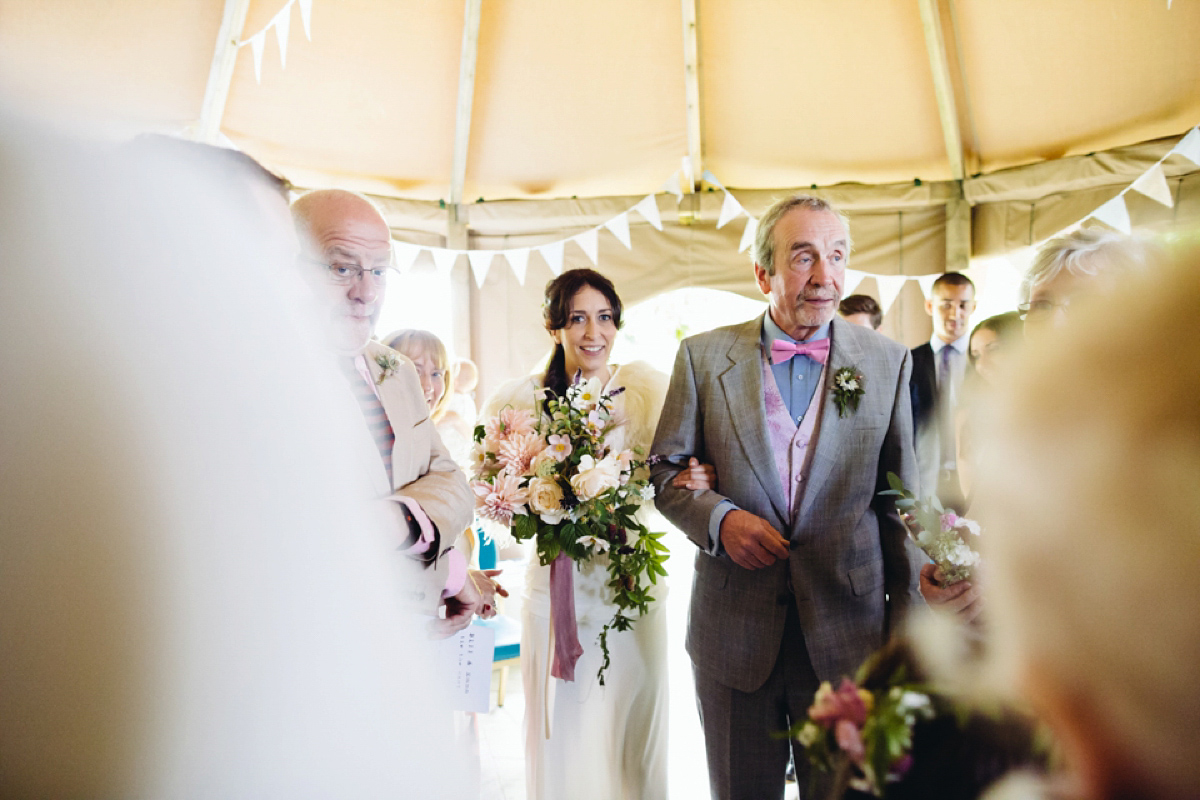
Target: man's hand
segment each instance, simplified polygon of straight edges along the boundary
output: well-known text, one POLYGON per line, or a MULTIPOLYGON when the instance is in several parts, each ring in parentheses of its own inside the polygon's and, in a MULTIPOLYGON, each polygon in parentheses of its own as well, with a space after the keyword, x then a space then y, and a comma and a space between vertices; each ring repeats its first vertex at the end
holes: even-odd
POLYGON ((432 635, 436 638, 447 638, 468 626, 481 603, 481 596, 473 581, 469 572, 461 590, 455 595, 447 598, 443 601, 446 611, 446 616, 432 621, 430 627, 432 635))
POLYGON ((678 472, 672 480, 672 486, 676 488, 684 488, 690 490, 699 490, 716 489, 716 474, 713 465, 699 463, 697 458, 691 457, 687 467, 678 472))
POLYGON ((981 595, 979 589, 966 580, 947 586, 942 585, 940 573, 935 565, 931 563, 923 566, 920 573, 920 592, 931 608, 958 615, 963 622, 972 623, 981 612, 981 595))
POLYGON ((764 519, 748 512, 739 509, 735 509, 726 514, 720 525, 720 541, 725 551, 736 564, 748 569, 758 569, 769 566, 778 560, 787 558, 789 554, 788 541, 764 519))
POLYGON ((500 574, 503 570, 494 569, 480 571, 472 569, 469 573, 469 579, 474 581, 481 597, 481 602, 477 612, 480 617, 486 619, 496 616, 497 612, 495 597, 499 595, 507 598, 510 594, 493 578, 500 574))

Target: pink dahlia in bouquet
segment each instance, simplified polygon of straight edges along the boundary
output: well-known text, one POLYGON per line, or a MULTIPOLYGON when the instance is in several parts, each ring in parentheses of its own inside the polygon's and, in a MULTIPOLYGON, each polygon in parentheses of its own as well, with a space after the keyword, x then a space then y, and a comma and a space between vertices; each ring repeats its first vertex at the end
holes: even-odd
POLYGON ((627 631, 653 600, 649 587, 666 574, 667 548, 660 540, 664 533, 652 533, 635 516, 641 505, 654 497, 647 463, 638 449, 615 450, 608 445, 607 435, 617 424, 613 414, 613 399, 623 388, 605 394, 598 379, 583 381, 578 375, 562 397, 546 390, 541 413, 507 407, 475 429, 472 484, 480 517, 509 527, 516 540, 534 539, 541 564, 551 566, 551 595, 556 646, 552 674, 573 681, 574 664, 580 654, 574 617, 571 563, 602 557, 608 561, 609 583, 617 610, 598 638, 604 656, 599 674, 600 684, 610 661, 607 640, 609 630, 627 631))

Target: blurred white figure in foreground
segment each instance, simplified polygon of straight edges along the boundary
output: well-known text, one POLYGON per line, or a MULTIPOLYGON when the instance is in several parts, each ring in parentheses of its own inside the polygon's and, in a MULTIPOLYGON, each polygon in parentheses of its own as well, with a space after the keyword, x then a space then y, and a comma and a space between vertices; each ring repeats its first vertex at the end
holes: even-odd
POLYGON ((1154 261, 1146 273, 1115 273, 1109 293, 1074 294, 1071 314, 1010 380, 1005 401, 989 413, 988 461, 980 467, 980 508, 988 566, 988 629, 995 639, 990 650, 1003 680, 1025 696, 1058 733, 1081 798, 1200 798, 1200 767, 1194 736, 1200 725, 1200 338, 1196 334, 1196 310, 1200 305, 1200 269, 1194 252, 1176 270, 1154 261))
POLYGON ((462 796, 446 769, 449 731, 432 728, 438 718, 424 626, 401 613, 400 598, 417 569, 397 556, 391 520, 363 494, 362 453, 351 452, 362 417, 327 356, 320 324, 309 325, 288 222, 235 173, 183 164, 166 155, 121 154, 62 139, 0 113, 0 256, 5 282, 0 297, 0 688, 0 797, 374 798, 462 796))

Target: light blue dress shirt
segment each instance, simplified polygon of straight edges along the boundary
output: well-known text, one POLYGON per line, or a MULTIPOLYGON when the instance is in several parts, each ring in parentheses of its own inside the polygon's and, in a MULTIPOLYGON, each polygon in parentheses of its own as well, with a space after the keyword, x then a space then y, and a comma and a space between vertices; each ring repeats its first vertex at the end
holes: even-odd
MULTIPOLYGON (((799 424, 819 386, 823 365, 808 356, 797 356, 779 364, 771 365, 771 370, 783 401, 794 421, 799 424)), ((811 342, 829 338, 832 323, 826 323, 807 339, 796 340, 787 335, 774 321, 768 311, 764 318, 761 340, 764 349, 769 355, 771 343, 777 339, 790 343, 811 342)), ((720 552, 720 527, 725 515, 738 508, 731 500, 725 500, 715 507, 710 515, 709 534, 711 545, 709 552, 715 555, 720 552)))

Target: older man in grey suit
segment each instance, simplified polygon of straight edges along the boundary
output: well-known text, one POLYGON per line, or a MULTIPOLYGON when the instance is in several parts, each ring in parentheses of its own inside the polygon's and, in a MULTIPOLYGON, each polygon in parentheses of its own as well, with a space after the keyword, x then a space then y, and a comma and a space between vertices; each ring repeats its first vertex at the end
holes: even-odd
MULTIPOLYGON (((879 496, 889 471, 916 485, 909 392, 909 350, 876 333, 836 318, 851 243, 845 218, 819 197, 797 196, 777 202, 761 219, 755 241, 755 277, 770 304, 765 316, 686 339, 680 348, 652 451, 662 459, 654 468, 659 510, 698 545, 687 645, 693 661, 714 799, 782 797, 789 743, 772 736, 804 718, 819 682, 852 674, 861 661, 884 642, 911 604, 919 603, 918 572, 923 559, 909 544, 892 502, 879 496), (693 459, 714 465, 717 487, 691 490, 671 485, 673 477, 693 459)), ((801 776, 806 764, 802 749, 795 757, 801 776)))

